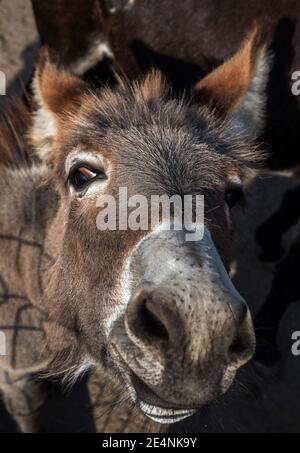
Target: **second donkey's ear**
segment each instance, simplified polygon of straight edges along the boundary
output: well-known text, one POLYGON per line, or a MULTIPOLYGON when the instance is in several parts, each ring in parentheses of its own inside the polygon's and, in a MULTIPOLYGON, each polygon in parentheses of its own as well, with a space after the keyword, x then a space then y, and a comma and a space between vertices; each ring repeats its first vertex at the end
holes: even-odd
POLYGON ((264 122, 266 99, 266 89, 270 67, 270 58, 267 54, 266 50, 270 34, 270 24, 264 23, 265 27, 256 25, 253 28, 247 35, 240 48, 234 55, 198 82, 194 88, 196 97, 200 102, 209 103, 215 110, 220 117, 232 120, 237 127, 240 133, 246 135, 250 138, 255 138, 262 133, 264 126, 264 122))
POLYGON ((60 124, 63 124, 64 117, 69 113, 74 112, 80 107, 81 97, 85 90, 85 84, 82 80, 61 68, 54 60, 54 56, 50 57, 48 49, 45 46, 40 52, 33 81, 33 86, 34 100, 37 106, 30 132, 30 139, 39 156, 43 160, 48 160, 51 156, 52 145, 60 124))

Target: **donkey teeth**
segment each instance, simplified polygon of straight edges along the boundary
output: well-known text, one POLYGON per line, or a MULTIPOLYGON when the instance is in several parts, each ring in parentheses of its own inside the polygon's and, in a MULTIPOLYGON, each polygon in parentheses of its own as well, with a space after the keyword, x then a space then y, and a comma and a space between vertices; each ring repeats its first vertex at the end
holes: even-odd
POLYGON ((196 412, 194 409, 189 410, 189 409, 184 410, 171 409, 167 409, 156 406, 150 405, 140 400, 138 402, 139 409, 140 408, 146 416, 155 421, 162 424, 169 424, 177 422, 186 418, 192 415, 196 412))

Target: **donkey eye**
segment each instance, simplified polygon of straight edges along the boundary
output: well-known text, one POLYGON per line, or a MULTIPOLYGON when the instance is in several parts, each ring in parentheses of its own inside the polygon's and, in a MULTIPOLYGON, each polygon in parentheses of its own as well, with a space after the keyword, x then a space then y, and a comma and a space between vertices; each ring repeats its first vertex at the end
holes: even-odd
POLYGON ((69 180, 72 185, 77 189, 80 189, 87 185, 90 182, 96 179, 104 179, 106 175, 102 172, 98 170, 93 169, 86 166, 78 166, 72 170, 71 171, 69 176, 69 180))
POLYGON ((232 186, 227 188, 225 192, 225 199, 229 209, 232 209, 235 205, 239 203, 243 203, 245 200, 244 192, 242 187, 238 185, 234 185, 232 186))

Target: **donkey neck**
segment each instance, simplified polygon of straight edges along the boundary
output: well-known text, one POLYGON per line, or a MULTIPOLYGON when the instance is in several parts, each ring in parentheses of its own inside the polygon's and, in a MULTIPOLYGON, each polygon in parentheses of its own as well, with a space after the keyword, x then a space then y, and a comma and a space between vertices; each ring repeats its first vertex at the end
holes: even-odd
POLYGON ((55 215, 58 203, 58 194, 47 184, 43 182, 47 174, 47 167, 34 165, 29 168, 13 169, 1 168, 0 172, 2 183, 0 203, 0 245, 2 257, 0 272, 3 280, 8 282, 11 289, 15 292, 20 292, 34 304, 39 304, 43 292, 47 270, 51 267, 52 259, 51 250, 46 250, 44 243, 47 230, 55 215))

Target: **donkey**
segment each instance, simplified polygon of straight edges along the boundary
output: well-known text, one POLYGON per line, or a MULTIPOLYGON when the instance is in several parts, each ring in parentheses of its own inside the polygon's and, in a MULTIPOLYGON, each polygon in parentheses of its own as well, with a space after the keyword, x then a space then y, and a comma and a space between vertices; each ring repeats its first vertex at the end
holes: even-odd
MULTIPOLYGON (((105 38, 106 48, 128 77, 133 77, 154 67, 164 72, 171 81, 174 88, 180 91, 194 85, 201 72, 203 76, 236 50, 241 36, 245 34, 253 21, 263 16, 269 17, 274 37, 272 45, 275 58, 268 88, 267 118, 264 138, 270 149, 267 165, 272 169, 287 170, 299 178, 299 144, 300 98, 292 89, 293 83, 297 93, 299 85, 300 49, 299 43, 300 29, 300 3, 294 0, 277 0, 275 6, 273 0, 251 0, 243 4, 238 0, 187 0, 183 2, 147 0, 91 0, 83 6, 85 18, 80 21, 85 39, 79 44, 67 37, 76 33, 78 17, 76 7, 61 0, 51 2, 53 14, 45 16, 44 11, 48 11, 47 1, 43 0, 33 1, 34 9, 41 40, 63 54, 67 65, 76 72, 82 68, 82 62, 91 61, 89 56, 100 30, 105 38), (68 16, 68 23, 55 15, 55 11, 64 11, 63 17, 68 16), (90 28, 91 17, 98 18, 97 26, 90 28), (87 39, 89 43, 87 50, 83 49, 87 39), (64 39, 68 40, 69 46, 63 46, 64 39), (81 58, 77 59, 80 48, 81 58), (51 34, 52 29, 58 31, 51 34)), ((298 298, 299 289, 295 259, 298 248, 300 233, 285 257, 280 242, 284 232, 299 220, 299 187, 289 190, 279 211, 258 229, 256 239, 262 250, 261 257, 270 261, 280 261, 277 266, 273 289, 255 321, 259 337, 258 344, 269 344, 268 348, 259 348, 255 357, 264 363, 279 357, 275 339, 280 321, 289 304, 298 298), (283 274, 288 276, 283 283, 283 274)), ((89 70, 88 79, 93 72, 89 70)))
POLYGON ((264 33, 256 25, 249 33, 238 51, 212 72, 197 82, 190 93, 180 97, 174 94, 160 73, 154 71, 134 83, 120 77, 115 88, 91 89, 85 82, 68 72, 44 48, 37 64, 33 84, 34 100, 36 107, 28 133, 32 157, 14 162, 14 146, 3 127, 1 137, 2 161, 1 165, 0 232, 1 250, 0 285, 0 329, 6 337, 6 355, 0 356, 0 386, 8 410, 24 432, 38 432, 38 411, 45 398, 41 375, 64 375, 71 382, 90 368, 101 369, 106 379, 121 383, 137 408, 153 420, 162 424, 173 423, 188 416, 226 391, 233 381, 237 370, 253 356, 255 340, 249 309, 229 278, 231 221, 234 206, 243 201, 243 185, 263 156, 255 142, 264 125, 265 90, 269 67, 264 33), (164 229, 159 216, 155 225, 143 230, 120 229, 99 231, 95 225, 99 209, 96 205, 98 195, 111 195, 117 202, 119 187, 126 187, 129 195, 141 194, 148 199, 153 195, 203 194, 205 198, 204 234, 202 241, 188 241, 184 230, 164 229))
POLYGON ((59 54, 64 64, 73 72, 81 76, 86 72, 90 70, 104 59, 112 57, 112 52, 109 45, 108 36, 109 23, 111 15, 124 11, 129 11, 135 6, 135 0, 76 0, 78 1, 55 0, 51 2, 44 0, 32 0, 32 5, 41 42, 49 46, 59 54))

